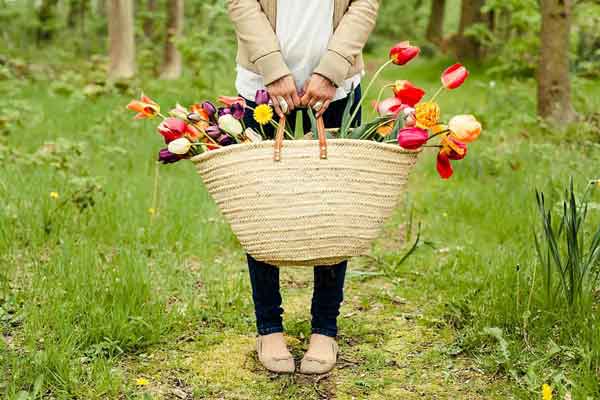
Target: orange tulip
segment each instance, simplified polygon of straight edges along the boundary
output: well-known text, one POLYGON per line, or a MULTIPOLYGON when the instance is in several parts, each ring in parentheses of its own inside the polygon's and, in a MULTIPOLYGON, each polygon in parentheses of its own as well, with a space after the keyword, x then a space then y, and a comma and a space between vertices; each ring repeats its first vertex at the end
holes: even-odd
POLYGON ((134 119, 146 119, 153 118, 160 113, 160 106, 150 98, 142 94, 139 100, 133 100, 127 105, 127 109, 137 112, 137 113, 134 119))
POLYGON ((218 96, 218 101, 222 104, 228 107, 231 107, 232 105, 237 103, 242 105, 245 109, 246 105, 246 101, 241 97, 223 96, 218 96))
POLYGON ((475 117, 471 115, 459 115, 452 118, 449 122, 449 128, 452 133, 452 136, 462 143, 470 143, 476 140, 479 136, 481 132, 482 128, 481 123, 477 121, 475 117))

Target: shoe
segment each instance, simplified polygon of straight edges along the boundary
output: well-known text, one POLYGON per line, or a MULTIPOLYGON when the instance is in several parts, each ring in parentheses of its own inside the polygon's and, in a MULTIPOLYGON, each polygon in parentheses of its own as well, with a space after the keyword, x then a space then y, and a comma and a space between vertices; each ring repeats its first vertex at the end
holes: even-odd
POLYGON ((334 338, 319 334, 312 334, 310 340, 309 348, 301 362, 300 368, 300 372, 304 374, 323 374, 332 370, 336 364, 338 351, 338 346, 334 338))
POLYGON ((295 365, 293 357, 286 347, 285 351, 288 353, 276 356, 266 355, 264 351, 265 346, 265 342, 274 339, 273 335, 281 335, 283 340, 283 333, 274 333, 269 335, 258 336, 257 341, 257 348, 258 358, 261 363, 267 370, 278 373, 293 373, 295 370, 295 365))

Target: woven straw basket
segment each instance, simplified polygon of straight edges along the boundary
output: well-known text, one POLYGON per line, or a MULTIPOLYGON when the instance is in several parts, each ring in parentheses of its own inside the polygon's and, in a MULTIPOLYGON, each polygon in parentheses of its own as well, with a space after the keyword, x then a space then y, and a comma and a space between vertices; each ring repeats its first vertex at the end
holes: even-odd
POLYGON ((418 151, 407 151, 393 145, 363 140, 339 139, 328 140, 325 147, 324 135, 322 140, 263 141, 259 143, 234 145, 201 154, 192 158, 207 188, 246 251, 258 260, 277 266, 300 265, 333 265, 354 256, 365 255, 403 193, 407 177, 416 162, 418 151))

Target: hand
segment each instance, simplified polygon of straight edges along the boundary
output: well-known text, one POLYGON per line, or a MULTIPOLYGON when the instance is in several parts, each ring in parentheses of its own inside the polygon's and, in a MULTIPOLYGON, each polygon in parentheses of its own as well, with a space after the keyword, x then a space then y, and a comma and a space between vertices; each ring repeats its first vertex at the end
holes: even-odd
POLYGON ((322 104, 321 108, 316 113, 317 118, 323 115, 326 110, 335 96, 337 90, 334 84, 330 80, 319 74, 312 74, 311 78, 304 84, 304 94, 301 99, 302 105, 312 108, 317 102, 321 102, 322 104))
POLYGON ((300 98, 299 98, 295 82, 291 75, 287 75, 272 83, 267 86, 267 90, 271 98, 276 114, 282 117, 301 105, 300 98), (285 114, 280 105, 280 97, 286 100, 288 107, 285 114))

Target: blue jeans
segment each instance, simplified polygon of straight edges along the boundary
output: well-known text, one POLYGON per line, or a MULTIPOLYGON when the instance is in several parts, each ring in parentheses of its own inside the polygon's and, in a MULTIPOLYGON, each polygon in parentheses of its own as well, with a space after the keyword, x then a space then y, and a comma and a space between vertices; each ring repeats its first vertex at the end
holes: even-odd
MULTIPOLYGON (((256 323, 259 336, 283 331, 283 324, 282 317, 283 311, 279 280, 279 268, 254 259, 251 255, 247 255, 248 265, 252 288, 252 295, 255 307, 256 323)), ((332 337, 337 336, 337 318, 343 298, 343 291, 347 262, 346 261, 333 266, 314 266, 314 285, 311 310, 312 318, 312 332, 332 337)), ((344 109, 349 99, 343 99, 331 103, 323 116, 326 128, 340 127, 344 109)), ((257 123, 253 119, 251 110, 247 110, 244 120, 246 125, 258 131, 257 123)), ((310 131, 310 120, 305 110, 303 110, 303 126, 305 131, 310 131)), ((296 118, 296 110, 287 119, 291 129, 294 130, 296 118)), ((353 109, 357 106, 361 96, 361 89, 359 85, 355 90, 355 101, 353 109)), ((264 131, 271 138, 274 134, 274 128, 270 126, 264 131)), ((361 117, 359 112, 355 122, 360 125, 361 117)), ((256 106, 253 102, 247 101, 252 108, 256 106)))

